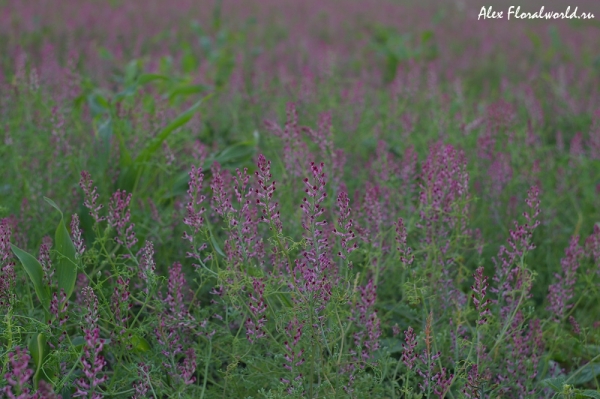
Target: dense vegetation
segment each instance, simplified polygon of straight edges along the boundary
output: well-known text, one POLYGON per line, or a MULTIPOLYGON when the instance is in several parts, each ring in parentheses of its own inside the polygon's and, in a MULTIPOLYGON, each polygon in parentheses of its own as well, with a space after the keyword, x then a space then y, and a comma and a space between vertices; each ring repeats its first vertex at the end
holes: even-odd
MULTIPOLYGON (((481 8, 468 0, 429 5, 381 1, 186 1, 0 0, 0 376, 0 390, 5 398, 336 398, 600 398, 600 37, 598 20, 476 20, 481 8)), ((594 12, 594 1, 578 3, 581 12, 594 12)))

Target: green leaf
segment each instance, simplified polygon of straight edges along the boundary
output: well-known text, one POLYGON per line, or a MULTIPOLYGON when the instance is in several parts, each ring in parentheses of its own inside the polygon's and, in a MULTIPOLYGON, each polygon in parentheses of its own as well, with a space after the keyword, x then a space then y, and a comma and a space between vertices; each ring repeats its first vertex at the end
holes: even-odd
POLYGON ((43 375, 42 370, 45 359, 49 352, 45 335, 40 333, 33 336, 29 344, 29 350, 35 366, 35 373, 33 377, 34 385, 34 389, 38 389, 38 384, 43 375))
POLYGON ((102 59, 111 61, 114 57, 112 53, 105 47, 102 47, 98 48, 98 54, 102 59))
POLYGON ((43 276, 44 274, 42 266, 36 258, 30 254, 11 244, 11 248, 13 252, 21 262, 30 278, 34 286, 34 288, 38 298, 46 311, 49 309, 50 301, 50 293, 49 288, 43 281, 43 276))
POLYGON ((588 363, 573 373, 571 375, 566 381, 574 385, 581 385, 586 383, 592 380, 596 377, 600 375, 600 363, 588 363))
POLYGON ((200 94, 206 92, 211 89, 207 86, 202 84, 197 84, 195 85, 180 85, 175 87, 169 91, 168 96, 169 101, 172 102, 176 97, 181 96, 186 96, 200 94))
POLYGON ((113 97, 113 101, 116 102, 123 100, 123 99, 133 97, 137 92, 137 85, 131 85, 127 87, 122 91, 118 93, 113 97))
POLYGON ((550 378, 546 379, 541 382, 542 385, 552 389, 553 391, 558 393, 563 391, 563 384, 564 386, 566 380, 564 376, 560 376, 558 377, 550 378))
POLYGON ((289 308, 293 308, 293 305, 289 299, 286 295, 282 293, 278 293, 278 296, 281 301, 285 306, 289 308))
POLYGON ((426 44, 430 42, 434 37, 434 32, 431 30, 426 30, 422 32, 421 36, 421 40, 422 44, 426 44))
POLYGON ((150 345, 147 340, 146 340, 142 337, 136 334, 134 334, 130 339, 130 343, 132 346, 133 351, 137 353, 142 353, 146 352, 150 349, 150 345))
POLYGON ((125 72, 124 81, 126 86, 132 85, 136 82, 139 72, 142 68, 141 60, 134 60, 129 62, 125 68, 125 72))
POLYGON ((138 81, 137 81, 139 85, 144 85, 152 82, 159 81, 168 81, 171 79, 165 75, 159 74, 141 74, 138 79, 138 81))
POLYGON ((161 146, 164 140, 166 140, 173 131, 187 124, 198 110, 204 101, 211 97, 209 95, 200 100, 178 116, 158 133, 158 134, 146 147, 138 156, 135 160, 135 163, 139 163, 146 162, 161 146))
POLYGON ((198 62, 197 62, 196 58, 190 49, 189 49, 184 52, 184 53, 181 60, 181 67, 183 71, 185 74, 189 74, 196 70, 198 66, 198 62))
POLYGON ((88 95, 87 100, 89 106, 93 117, 100 115, 104 115, 106 113, 110 110, 110 103, 99 91, 95 91, 88 95))
POLYGON ((72 345, 76 347, 82 347, 85 343, 85 338, 82 336, 76 336, 78 337, 74 337, 71 341, 72 345))
POLYGON ((133 191, 138 180, 141 176, 143 169, 154 153, 161 148, 162 143, 167 139, 172 132, 186 124, 198 110, 204 101, 208 99, 212 95, 208 95, 201 100, 197 102, 178 116, 158 133, 156 137, 149 142, 146 146, 132 162, 130 160, 131 165, 123 170, 119 178, 118 187, 129 192, 133 191))
POLYGON ((239 163, 251 160, 255 153, 256 149, 256 140, 250 140, 243 142, 237 143, 226 148, 217 155, 214 160, 218 162, 222 166, 223 166, 229 163, 239 163))
POLYGON ((225 254, 220 247, 217 241, 216 240, 211 228, 209 225, 209 230, 211 241, 212 244, 216 252, 220 255, 224 257, 226 256, 225 254))
POLYGON ((64 289, 67 299, 70 297, 74 289, 77 276, 76 250, 65 225, 63 213, 51 199, 44 197, 44 199, 60 213, 61 219, 57 227, 55 235, 55 242, 56 250, 59 254, 58 262, 56 267, 58 287, 59 289, 64 289))
POLYGON ((600 399, 600 393, 599 391, 589 390, 584 390, 579 393, 582 397, 586 397, 591 398, 600 399))

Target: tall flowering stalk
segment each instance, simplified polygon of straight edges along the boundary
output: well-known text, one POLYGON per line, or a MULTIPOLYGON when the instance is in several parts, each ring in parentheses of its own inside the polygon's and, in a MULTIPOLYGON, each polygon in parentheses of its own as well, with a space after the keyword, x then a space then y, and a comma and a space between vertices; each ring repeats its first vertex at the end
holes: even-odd
MULTIPOLYGON (((56 292, 54 293, 50 303, 50 312, 53 318, 47 322, 52 328, 63 332, 58 336, 57 343, 61 348, 65 342, 65 339, 67 335, 66 328, 66 323, 69 319, 68 312, 68 307, 69 303, 63 288, 60 291, 60 300, 56 292)), ((48 346, 55 347, 50 341, 48 346)))
POLYGON ((352 228, 354 223, 351 214, 350 201, 347 192, 346 186, 343 183, 340 187, 339 193, 337 198, 338 216, 337 223, 338 227, 333 229, 333 233, 340 238, 340 243, 341 249, 337 255, 342 259, 346 260, 347 256, 358 248, 358 244, 356 242, 352 243, 350 242, 356 239, 356 235, 352 228))
POLYGON ((594 225, 592 234, 586 239, 585 244, 585 252, 586 256, 590 257, 596 267, 596 273, 600 276, 600 223, 593 224, 594 225))
POLYGON ((43 282, 50 288, 52 284, 52 279, 54 272, 50 256, 50 250, 52 246, 52 238, 48 236, 45 236, 42 241, 39 251, 39 256, 38 260, 42 266, 43 272, 43 282))
POLYGON ((188 326, 195 320, 189 312, 186 307, 185 298, 184 294, 188 294, 189 290, 182 268, 182 264, 179 262, 175 262, 169 270, 168 289, 167 296, 164 301, 168 308, 169 320, 173 323, 179 326, 188 326))
POLYGON ((487 298, 487 290, 489 285, 487 281, 487 277, 483 275, 484 268, 479 266, 474 275, 474 284, 471 288, 473 292, 472 299, 474 306, 478 313, 477 325, 482 325, 486 324, 488 320, 487 319, 491 314, 489 307, 491 300, 487 298))
POLYGON ((112 304, 114 317, 116 324, 120 327, 119 336, 121 336, 125 334, 127 327, 127 321, 129 318, 129 312, 133 305, 129 301, 130 294, 129 285, 130 280, 126 279, 119 275, 114 289, 112 299, 112 304))
MULTIPOLYGON (((204 217, 202 216, 206 210, 202 205, 206 198, 202 193, 202 188, 204 176, 201 168, 196 168, 192 165, 191 170, 189 173, 190 179, 189 184, 189 188, 187 192, 189 201, 186 205, 186 215, 182 222, 191 228, 194 235, 198 233, 204 224, 204 217)), ((184 233, 184 238, 190 239, 187 233, 184 233)))
POLYGON ((90 214, 97 224, 106 219, 98 214, 103 207, 105 207, 101 204, 96 203, 100 195, 97 192, 97 188, 93 186, 93 181, 89 172, 85 171, 81 171, 81 178, 79 184, 84 193, 84 205, 90 210, 90 214))
POLYGON ((216 163, 213 172, 213 180, 211 186, 213 193, 213 201, 216 205, 216 212, 227 222, 228 234, 225 244, 225 250, 230 265, 238 268, 244 265, 249 265, 254 258, 260 265, 264 256, 262 241, 259 237, 258 233, 255 203, 249 199, 256 193, 249 186, 250 177, 247 173, 247 167, 242 170, 237 169, 236 174, 233 178, 234 192, 237 203, 237 207, 232 206, 231 193, 228 189, 224 176, 225 174, 216 163))
POLYGON ((70 225, 71 231, 71 237, 76 250, 76 256, 81 257, 85 251, 86 247, 82 235, 82 231, 80 225, 79 216, 73 213, 70 225))
POLYGON ((420 201, 421 207, 420 213, 421 221, 417 226, 423 229, 425 235, 424 239, 426 244, 439 243, 443 254, 449 249, 449 235, 454 229, 463 234, 466 228, 468 206, 466 202, 469 197, 468 191, 469 175, 466 169, 466 159, 463 152, 456 150, 453 146, 436 143, 430 148, 430 153, 422 168, 420 201))
POLYGON ((84 397, 90 399, 99 399, 103 396, 101 392, 98 392, 99 387, 108 379, 107 375, 101 376, 102 370, 106 364, 104 357, 100 354, 104 348, 105 340, 100 338, 100 329, 98 326, 98 301, 96 296, 91 287, 85 287, 83 293, 85 302, 87 306, 87 313, 85 317, 85 326, 83 328, 85 339, 82 361, 84 377, 79 378, 76 382, 76 391, 72 397, 84 397))
POLYGON ((10 362, 9 372, 3 376, 8 384, 0 391, 10 399, 23 399, 32 397, 29 385, 31 378, 35 372, 27 366, 31 358, 26 352, 19 347, 16 347, 14 351, 8 354, 9 364, 10 362))
POLYGON ((283 343, 286 350, 282 367, 288 371, 290 375, 291 379, 281 378, 280 381, 288 386, 287 392, 291 395, 293 387, 293 381, 303 381, 303 375, 298 369, 305 363, 304 348, 300 348, 300 340, 303 334, 304 325, 295 318, 289 322, 285 329, 285 333, 287 340, 283 343))
POLYGON ((441 356, 441 352, 433 352, 433 313, 430 312, 426 321, 424 342, 425 340, 425 347, 422 353, 418 356, 424 367, 416 369, 418 374, 422 377, 423 381, 419 386, 428 398, 433 393, 442 399, 448 390, 453 380, 453 375, 446 376, 446 369, 442 367, 437 373, 435 371, 436 367, 436 363, 441 356))
POLYGON ((261 153, 258 157, 257 168, 255 174, 257 189, 255 187, 256 203, 259 208, 262 208, 260 217, 260 221, 269 224, 271 230, 278 234, 282 232, 282 224, 280 218, 280 213, 278 209, 278 203, 274 201, 274 195, 276 188, 276 181, 272 179, 272 175, 270 171, 271 166, 271 162, 266 159, 261 153))
POLYGON ((192 234, 188 234, 187 231, 183 233, 183 239, 188 240, 190 244, 191 251, 186 253, 187 257, 199 262, 193 266, 198 267, 202 267, 206 268, 206 262, 212 258, 209 254, 206 258, 202 258, 201 252, 209 246, 204 242, 197 248, 196 238, 201 231, 206 228, 204 227, 205 220, 203 214, 207 211, 203 204, 207 197, 202 193, 203 187, 204 175, 201 168, 196 168, 193 164, 189 173, 190 178, 187 191, 188 201, 185 207, 186 211, 186 215, 183 220, 183 223, 188 226, 192 234))
POLYGON ((407 240, 408 234, 403 219, 399 218, 396 224, 396 241, 398 245, 397 249, 400 254, 400 260, 402 264, 406 267, 410 266, 414 260, 414 256, 412 253, 412 249, 407 244, 407 240))
POLYGON ((7 307, 11 304, 14 298, 13 288, 15 283, 15 264, 12 260, 13 256, 10 245, 11 237, 11 228, 8 219, 1 219, 0 222, 0 309, 7 307))
POLYGON ((145 283, 145 287, 143 289, 146 295, 149 295, 149 292, 155 287, 157 278, 155 271, 156 271, 156 265, 154 259, 154 247, 152 241, 146 241, 144 245, 138 254, 139 258, 139 262, 138 275, 139 279, 145 283))
POLYGON ((138 241, 135 235, 134 228, 135 224, 130 222, 131 216, 129 206, 132 198, 132 194, 128 194, 124 191, 117 190, 112 196, 109 203, 109 212, 107 218, 108 224, 116 230, 116 234, 115 241, 119 244, 129 249, 131 249, 138 241))
POLYGON ((578 245, 579 236, 573 236, 568 248, 565 249, 565 256, 560 262, 562 270, 562 274, 555 274, 556 282, 549 287, 548 299, 549 305, 547 308, 553 315, 556 321, 560 321, 564 319, 566 311, 573 307, 568 303, 573 297, 575 283, 577 282, 576 273, 579 267, 579 261, 584 253, 583 248, 578 245))
POLYGON ((536 186, 531 186, 526 202, 531 211, 523 213, 527 223, 521 225, 514 221, 515 228, 511 230, 508 240, 508 246, 501 246, 497 258, 493 260, 496 265, 496 273, 493 279, 497 287, 491 288, 491 292, 497 294, 495 302, 499 308, 500 319, 506 322, 507 329, 510 324, 509 319, 514 316, 518 308, 528 296, 532 283, 532 273, 525 267, 524 260, 526 253, 536 248, 532 241, 534 229, 541 223, 537 219, 540 212, 539 190, 536 186))
POLYGON ((257 340, 266 336, 264 329, 267 321, 265 314, 267 309, 267 304, 265 303, 264 294, 265 284, 259 279, 253 277, 253 292, 248 293, 249 301, 248 307, 249 307, 251 315, 245 322, 246 331, 246 335, 249 342, 253 343, 257 340))
POLYGON ((296 109, 295 104, 289 103, 286 108, 287 119, 283 131, 276 122, 269 121, 265 121, 266 128, 273 134, 283 140, 283 157, 286 169, 291 176, 292 180, 296 177, 300 177, 304 172, 304 162, 311 157, 306 144, 302 139, 302 130, 298 123, 298 115, 296 109))
POLYGON ((305 185, 305 192, 308 198, 304 198, 300 206, 304 215, 302 226, 305 231, 305 237, 307 244, 307 249, 302 253, 307 262, 318 271, 322 271, 328 268, 329 264, 329 260, 326 256, 326 250, 328 246, 327 238, 323 237, 323 230, 318 229, 327 224, 327 220, 317 220, 325 211, 324 207, 320 204, 326 199, 327 195, 325 188, 326 183, 323 163, 318 165, 313 162, 310 165, 312 179, 306 178, 303 180, 305 185))
POLYGON ((353 308, 353 315, 352 320, 360 329, 354 336, 355 346, 362 348, 356 360, 360 362, 366 362, 372 359, 375 351, 379 348, 379 337, 381 336, 380 321, 377 316, 377 310, 374 309, 377 297, 376 290, 377 288, 371 279, 365 287, 359 287, 360 295, 353 308))
POLYGON ((303 212, 302 226, 304 230, 305 247, 302 253, 302 257, 296 260, 295 270, 289 272, 293 275, 292 289, 298 290, 302 297, 296 300, 308 301, 312 309, 318 312, 323 310, 331 295, 331 283, 326 273, 331 273, 330 267, 332 263, 328 255, 329 244, 322 228, 327 224, 327 220, 318 220, 325 211, 321 204, 327 196, 325 189, 326 182, 322 164, 317 165, 311 161, 312 179, 307 178, 303 180, 306 187, 305 192, 307 196, 303 200, 300 206, 303 212))

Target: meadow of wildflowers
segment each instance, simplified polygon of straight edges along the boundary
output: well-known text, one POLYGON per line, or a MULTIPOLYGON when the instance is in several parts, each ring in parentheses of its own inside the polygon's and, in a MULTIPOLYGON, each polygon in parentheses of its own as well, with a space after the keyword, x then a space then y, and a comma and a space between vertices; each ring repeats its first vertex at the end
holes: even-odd
MULTIPOLYGON (((547 9, 577 8, 598 18, 542 20, 477 19, 482 5, 476 1, 256 0, 129 0, 0 0, 0 398, 600 398, 600 4, 594 1, 544 3, 547 9)), ((521 5, 535 11, 541 6, 533 1, 521 5)), ((493 8, 506 9, 508 2, 498 2, 493 8)))

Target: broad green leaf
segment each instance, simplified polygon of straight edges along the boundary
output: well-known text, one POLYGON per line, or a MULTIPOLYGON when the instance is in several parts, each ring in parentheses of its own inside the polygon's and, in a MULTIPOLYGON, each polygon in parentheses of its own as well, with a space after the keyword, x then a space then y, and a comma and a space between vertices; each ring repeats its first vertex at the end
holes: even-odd
POLYGON ((105 145, 105 146, 109 146, 113 131, 112 124, 112 119, 109 117, 103 120, 98 124, 97 131, 98 136, 105 145))
POLYGON ((600 375, 600 363, 588 363, 570 375, 573 375, 567 379, 567 382, 574 385, 581 385, 586 383, 592 380, 596 377, 600 375))
POLYGON ((431 30, 425 30, 427 31, 423 31, 421 35, 421 42, 424 44, 426 44, 430 42, 434 37, 434 32, 431 30))
POLYGON ((210 95, 197 102, 188 109, 178 116, 158 133, 158 134, 146 147, 138 156, 135 160, 135 163, 142 163, 147 161, 161 146, 164 140, 166 140, 172 132, 186 124, 198 110, 204 101, 210 97, 210 95))
POLYGON ((134 60, 129 62, 125 68, 125 72, 124 79, 126 86, 130 86, 135 83, 141 69, 142 69, 142 65, 140 60, 134 60))
POLYGON ((565 384, 565 380, 566 380, 564 376, 558 376, 560 377, 549 378, 542 381, 541 384, 550 388, 555 392, 562 392, 563 390, 563 385, 565 384))
POLYGON ((30 341, 29 346, 29 350, 34 363, 35 373, 33 377, 34 387, 36 389, 38 388, 38 384, 43 375, 42 370, 45 359, 49 352, 46 338, 44 334, 40 333, 34 335, 30 341))
POLYGON ((21 262, 30 278, 34 286, 34 288, 38 298, 42 304, 45 310, 49 310, 50 300, 50 291, 48 286, 43 281, 43 276, 44 274, 42 266, 36 258, 30 254, 11 244, 11 248, 13 252, 21 262))
POLYGON ((60 213, 61 219, 57 227, 55 235, 55 244, 59 257, 56 268, 58 286, 59 290, 64 289, 67 299, 70 297, 74 289, 77 276, 76 249, 66 228, 63 214, 54 201, 45 197, 43 198, 60 213))
POLYGON ((110 103, 99 91, 95 91, 89 94, 87 98, 88 104, 92 113, 92 116, 96 116, 106 114, 110 109, 110 103))
POLYGON ((123 136, 119 130, 117 130, 116 135, 119 141, 119 162, 122 169, 129 167, 133 163, 132 158, 128 148, 127 147, 123 136))
POLYGON ((211 228, 209 225, 209 230, 212 244, 214 248, 218 254, 224 257, 226 256, 224 252, 223 252, 215 238, 211 228))
POLYGON ((183 55, 181 61, 181 67, 183 71, 185 74, 189 74, 193 72, 197 69, 198 65, 198 63, 195 56, 194 55, 191 50, 186 50, 183 55))
POLYGON ((137 92, 137 85, 132 85, 127 87, 122 91, 118 93, 113 97, 113 101, 115 102, 134 96, 137 92))
POLYGON ((112 53, 105 47, 102 47, 98 48, 98 54, 102 59, 111 61, 114 57, 112 53))
POLYGON ((168 81, 171 79, 170 78, 164 75, 160 74, 141 74, 138 79, 138 81, 137 81, 139 85, 144 85, 152 82, 159 81, 168 81))
POLYGON ((123 189, 129 192, 134 190, 137 180, 140 178, 146 163, 156 151, 160 149, 162 144, 168 137, 176 129, 185 125, 199 109, 204 100, 209 99, 210 94, 203 99, 197 102, 188 109, 178 116, 170 123, 160 131, 156 137, 148 143, 144 149, 139 154, 131 163, 129 167, 124 168, 119 178, 119 188, 123 189))
POLYGON ((176 97, 181 96, 186 96, 200 94, 206 92, 211 89, 207 86, 202 84, 198 84, 194 85, 183 85, 177 86, 170 90, 168 94, 168 98, 171 103, 176 97))
POLYGON ((136 334, 130 338, 130 343, 132 346, 133 351, 140 353, 146 352, 150 349, 150 345, 148 341, 136 334))
POLYGON ((237 143, 233 145, 226 148, 215 157, 215 161, 219 162, 222 166, 228 163, 237 162, 237 163, 245 161, 251 160, 255 153, 256 149, 256 142, 253 140, 237 143))
POLYGON ((71 341, 72 345, 76 347, 82 347, 85 343, 85 338, 82 336, 76 336, 78 337, 74 337, 71 341))
POLYGON ((281 301, 285 306, 289 308, 293 308, 293 306, 291 302, 288 297, 284 294, 283 293, 279 293, 278 296, 281 301))
POLYGON ((599 391, 589 390, 584 390, 579 393, 580 396, 590 398, 600 399, 600 393, 599 391))

